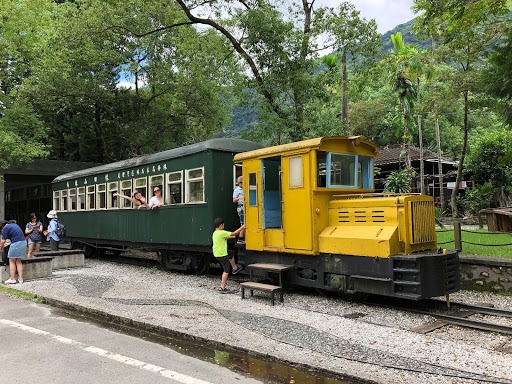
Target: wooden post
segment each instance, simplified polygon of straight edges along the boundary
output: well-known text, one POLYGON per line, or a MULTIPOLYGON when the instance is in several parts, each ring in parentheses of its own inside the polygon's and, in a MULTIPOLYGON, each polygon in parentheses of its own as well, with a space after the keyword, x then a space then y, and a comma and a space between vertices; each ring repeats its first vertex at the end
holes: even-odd
POLYGON ((455 221, 454 224, 454 238, 455 248, 458 252, 462 251, 461 231, 461 225, 460 221, 455 221))

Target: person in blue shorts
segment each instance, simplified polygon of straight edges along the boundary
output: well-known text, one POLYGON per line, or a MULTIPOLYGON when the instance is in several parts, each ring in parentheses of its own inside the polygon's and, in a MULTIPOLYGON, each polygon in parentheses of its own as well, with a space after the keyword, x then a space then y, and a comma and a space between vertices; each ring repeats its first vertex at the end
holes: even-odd
POLYGON ((3 220, 0 225, 2 229, 1 232, 0 251, 2 251, 8 238, 11 242, 8 253, 10 277, 9 279, 5 281, 5 284, 10 284, 23 283, 23 267, 21 259, 25 257, 27 250, 27 242, 21 228, 15 223, 9 223, 3 220), (16 281, 16 270, 18 273, 18 281, 16 281))
POLYGON ((234 255, 230 258, 228 255, 228 249, 227 240, 235 237, 246 227, 243 225, 234 232, 224 230, 224 220, 221 218, 216 218, 214 221, 215 230, 212 235, 213 249, 213 254, 222 266, 223 268, 223 272, 221 280, 221 287, 219 288, 219 292, 224 293, 230 292, 226 286, 230 269, 230 264, 234 274, 238 273, 242 268, 241 264, 237 265, 234 260, 234 255))

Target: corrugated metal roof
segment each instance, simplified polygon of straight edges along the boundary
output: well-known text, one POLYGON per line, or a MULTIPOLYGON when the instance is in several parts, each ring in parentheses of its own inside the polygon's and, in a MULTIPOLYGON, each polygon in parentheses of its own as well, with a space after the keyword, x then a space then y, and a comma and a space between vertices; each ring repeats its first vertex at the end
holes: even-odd
POLYGON ((320 147, 323 141, 332 140, 358 140, 360 144, 367 145, 373 148, 374 153, 378 153, 378 148, 372 143, 364 140, 359 136, 350 137, 344 136, 329 136, 327 137, 322 137, 286 144, 265 148, 237 154, 235 157, 235 161, 241 161, 253 158, 264 157, 278 153, 297 151, 303 149, 315 149, 320 147))
POLYGON ((230 152, 236 153, 250 151, 262 147, 261 145, 247 140, 231 138, 216 138, 205 141, 148 155, 128 159, 104 165, 94 167, 83 170, 67 173, 54 179, 53 183, 96 174, 107 173, 121 169, 124 169, 182 157, 198 153, 209 150, 213 151, 230 152))

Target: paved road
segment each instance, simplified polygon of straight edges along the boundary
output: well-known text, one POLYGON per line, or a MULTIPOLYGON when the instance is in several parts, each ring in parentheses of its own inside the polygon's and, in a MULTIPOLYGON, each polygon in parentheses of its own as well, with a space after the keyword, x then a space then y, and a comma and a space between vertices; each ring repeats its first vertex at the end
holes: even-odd
POLYGON ((101 384, 124 383, 147 383, 156 384, 163 383, 206 384, 235 383, 253 384, 262 382, 246 377, 219 366, 183 355, 159 344, 103 328, 99 326, 60 315, 59 311, 49 306, 38 304, 10 296, 0 292, 0 344, 2 360, 0 371, 0 383, 90 383, 101 384))

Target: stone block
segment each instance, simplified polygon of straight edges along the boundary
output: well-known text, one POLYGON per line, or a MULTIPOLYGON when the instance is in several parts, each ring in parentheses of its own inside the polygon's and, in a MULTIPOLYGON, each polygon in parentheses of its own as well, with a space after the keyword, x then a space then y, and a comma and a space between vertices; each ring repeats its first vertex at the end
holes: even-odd
POLYGON ((53 258, 52 263, 52 269, 54 270, 79 267, 84 267, 85 260, 83 250, 63 250, 61 251, 45 251, 34 253, 34 257, 37 258, 50 256, 53 258))
MULTIPOLYGON (((52 276, 52 257, 45 257, 38 260, 34 258, 28 259, 22 259, 23 267, 23 275, 24 281, 40 278, 46 278, 52 276)), ((8 263, 5 265, 0 266, 0 276, 2 282, 10 278, 10 274, 9 267, 8 263)))

